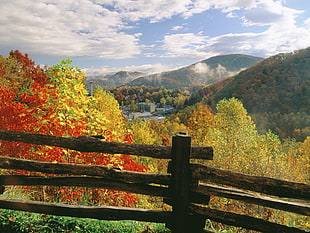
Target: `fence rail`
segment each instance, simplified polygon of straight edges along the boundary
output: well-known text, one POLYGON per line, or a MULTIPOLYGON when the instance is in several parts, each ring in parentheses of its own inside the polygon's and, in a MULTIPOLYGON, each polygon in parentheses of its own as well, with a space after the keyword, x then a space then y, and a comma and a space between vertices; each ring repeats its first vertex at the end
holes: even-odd
POLYGON ((213 182, 218 184, 227 185, 239 188, 267 194, 276 196, 281 197, 293 198, 300 199, 309 200, 310 196, 310 185, 305 184, 286 181, 271 178, 256 176, 247 175, 239 173, 231 172, 196 164, 191 165, 192 173, 193 178, 200 179, 200 180, 213 182))
POLYGON ((37 201, 30 201, 15 199, 4 198, 0 198, 0 207, 2 208, 25 211, 31 212, 63 216, 68 216, 86 218, 92 218, 104 220, 135 220, 139 221, 160 222, 168 222, 172 215, 170 211, 162 211, 150 210, 134 208, 116 207, 99 206, 78 206, 63 204, 46 203, 37 201))
POLYGON ((277 209, 286 211, 299 214, 310 216, 310 208, 309 204, 283 200, 277 198, 264 195, 257 193, 247 191, 234 188, 223 187, 211 184, 200 184, 197 190, 200 193, 206 195, 210 195, 228 198, 238 200, 249 203, 277 209))
POLYGON ((74 164, 40 162, 6 157, 0 157, 0 168, 7 169, 18 169, 47 174, 56 174, 60 176, 42 176, 0 175, 0 186, 16 185, 25 186, 66 186, 103 188, 141 194, 163 197, 165 202, 172 206, 172 211, 162 211, 132 208, 101 206, 79 206, 4 198, 0 197, 0 208, 4 208, 25 211, 48 214, 109 220, 133 220, 166 223, 173 233, 204 232, 205 220, 210 219, 217 222, 263 232, 307 232, 300 229, 285 226, 249 216, 226 212, 207 207, 211 196, 223 197, 304 215, 310 217, 310 185, 263 177, 251 176, 213 168, 197 164, 191 164, 189 159, 196 158, 209 160, 213 158, 213 151, 211 147, 191 147, 191 136, 181 134, 174 136, 172 142, 172 147, 165 146, 129 144, 103 141, 93 137, 73 137, 65 138, 53 136, 10 131, 0 131, 0 140, 14 141, 42 145, 56 146, 86 152, 96 152, 114 154, 127 154, 162 159, 171 159, 168 170, 169 174, 160 174, 126 171, 111 167, 74 164))
MULTIPOLYGON (((169 146, 152 145, 138 144, 131 144, 115 142, 111 142, 103 141, 97 138, 93 137, 86 136, 74 137, 59 137, 51 135, 34 134, 25 132, 7 131, 0 130, 0 140, 4 140, 11 141, 29 143, 38 145, 42 145, 55 146, 75 150, 83 152, 94 152, 114 154, 125 154, 150 157, 161 159, 171 159, 171 147, 169 146)), ((202 159, 206 159, 213 160, 213 147, 191 147, 191 158, 202 159)))

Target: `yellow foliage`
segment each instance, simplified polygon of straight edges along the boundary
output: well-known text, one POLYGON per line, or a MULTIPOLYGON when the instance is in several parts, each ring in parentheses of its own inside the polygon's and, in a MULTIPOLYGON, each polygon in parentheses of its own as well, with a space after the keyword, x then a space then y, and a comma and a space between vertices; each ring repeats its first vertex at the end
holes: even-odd
POLYGON ((217 112, 214 118, 214 127, 208 131, 210 144, 214 147, 215 156, 214 157, 213 165, 219 168, 226 169, 238 172, 242 172, 248 174, 253 174, 253 159, 255 159, 257 141, 258 134, 254 123, 248 115, 242 104, 239 100, 232 98, 233 99, 220 101, 217 106, 217 112))
POLYGON ((215 127, 214 115, 212 113, 210 108, 206 105, 202 104, 198 104, 196 108, 191 114, 188 119, 187 118, 186 124, 189 129, 189 134, 192 136, 193 140, 192 144, 200 146, 204 146, 212 144, 211 143, 209 139, 209 131, 215 127))
MULTIPOLYGON (((76 67, 72 66, 71 67, 71 60, 61 61, 59 65, 52 66, 48 71, 52 84, 53 90, 57 90, 58 94, 57 102, 52 103, 54 108, 56 109, 55 113, 57 118, 62 121, 59 124, 66 126, 69 130, 73 121, 78 121, 86 123, 85 135, 104 135, 108 140, 123 141, 126 134, 125 124, 125 120, 117 102, 111 94, 99 88, 95 89, 93 96, 89 96, 85 88, 85 74, 81 70, 76 67)), ((69 133, 65 131, 65 135, 69 135, 69 133)))
POLYGON ((88 110, 87 113, 88 113, 87 117, 89 120, 89 122, 94 122, 94 124, 90 124, 90 127, 94 127, 88 129, 88 134, 93 135, 96 133, 103 133, 105 129, 109 129, 111 132, 114 140, 118 141, 122 141, 126 133, 125 126, 126 121, 119 107, 119 105, 114 96, 101 88, 97 88, 94 92, 93 96, 89 100, 88 110), (90 119, 95 119, 95 123, 94 120, 90 120, 90 119))

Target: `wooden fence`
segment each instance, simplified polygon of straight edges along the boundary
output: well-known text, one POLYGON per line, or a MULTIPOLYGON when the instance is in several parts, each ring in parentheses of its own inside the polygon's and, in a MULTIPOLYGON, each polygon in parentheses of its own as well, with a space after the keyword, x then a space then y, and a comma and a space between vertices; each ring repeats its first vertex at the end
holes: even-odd
POLYGON ((65 138, 53 136, 9 131, 0 131, 0 140, 5 140, 61 147, 84 152, 96 152, 114 154, 126 154, 171 160, 168 167, 168 175, 125 171, 113 167, 41 162, 4 157, 0 157, 0 168, 7 169, 18 169, 53 174, 61 174, 63 175, 50 177, 38 176, 0 175, 0 190, 4 191, 4 186, 13 185, 20 185, 35 186, 39 185, 50 186, 70 186, 103 188, 154 196, 163 197, 165 202, 172 206, 172 211, 163 211, 143 209, 100 206, 79 206, 4 198, 0 196, 0 208, 10 209, 47 214, 107 220, 133 220, 166 223, 173 233, 208 232, 204 229, 206 218, 221 223, 244 228, 261 232, 279 232, 283 233, 306 232, 300 229, 286 226, 249 216, 213 209, 207 206, 211 195, 238 200, 249 203, 291 212, 310 217, 310 185, 285 181, 263 177, 251 176, 213 168, 199 164, 190 163, 191 159, 213 159, 213 151, 211 147, 191 147, 191 136, 181 133, 173 137, 172 147, 165 146, 129 144, 113 142, 105 142, 93 137, 73 137, 65 138))

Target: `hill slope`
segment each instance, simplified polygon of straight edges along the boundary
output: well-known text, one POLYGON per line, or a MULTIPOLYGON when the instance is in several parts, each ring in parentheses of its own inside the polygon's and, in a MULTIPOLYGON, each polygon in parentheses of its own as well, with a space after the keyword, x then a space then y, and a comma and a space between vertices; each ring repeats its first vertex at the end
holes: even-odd
POLYGON ((88 82, 91 81, 93 81, 95 85, 106 86, 111 87, 120 86, 125 84, 141 76, 143 76, 146 74, 144 73, 138 72, 120 71, 112 75, 108 75, 100 76, 101 75, 95 76, 88 76, 87 78, 88 82))
POLYGON ((228 79, 202 89, 199 94, 200 97, 205 96, 209 98, 209 102, 214 106, 220 99, 235 97, 243 101, 244 105, 250 113, 269 112, 278 112, 283 113, 303 111, 310 113, 310 48, 308 48, 294 53, 280 54, 270 57, 248 69, 239 73, 239 74, 228 79))
POLYGON ((193 85, 203 85, 213 83, 217 81, 222 80, 230 76, 234 75, 242 70, 247 68, 262 60, 262 58, 245 55, 233 54, 230 55, 218 56, 207 59, 191 65, 186 67, 175 70, 146 76, 138 78, 128 83, 129 85, 134 86, 144 85, 149 86, 163 86, 167 88, 173 89, 181 87, 187 87, 193 85))
POLYGON ((280 54, 270 57, 248 69, 241 72, 237 75, 203 88, 197 92, 192 94, 189 103, 193 104, 202 100, 208 104, 214 107, 218 101, 224 98, 228 98, 235 97, 241 100, 248 111, 254 118, 260 130, 265 130, 270 129, 282 137, 294 137, 301 140, 310 135, 310 47, 293 53, 280 54))

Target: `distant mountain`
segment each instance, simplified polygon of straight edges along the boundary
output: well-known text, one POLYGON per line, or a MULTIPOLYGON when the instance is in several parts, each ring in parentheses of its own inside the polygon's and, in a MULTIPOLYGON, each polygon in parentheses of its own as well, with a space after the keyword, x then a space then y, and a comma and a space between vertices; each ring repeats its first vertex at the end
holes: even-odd
POLYGON ((138 78, 128 83, 128 85, 135 86, 145 85, 146 86, 163 86, 167 88, 173 89, 181 87, 187 87, 193 85, 203 85, 213 83, 217 81, 222 80, 230 76, 234 75, 247 68, 264 59, 246 55, 235 54, 230 55, 226 55, 213 57, 196 63, 186 67, 181 68, 176 70, 159 73, 145 76, 138 78))
POLYGON ((98 85, 102 86, 113 87, 120 86, 132 81, 133 80, 141 76, 147 75, 145 73, 139 72, 120 71, 112 75, 108 75, 100 76, 99 75, 95 76, 89 76, 87 77, 87 81, 93 81, 94 85, 98 85))
POLYGON ((230 78, 207 86, 192 94, 188 103, 193 104, 202 100, 206 103, 214 107, 220 99, 235 97, 242 101, 248 112, 254 117, 259 129, 263 131, 269 129, 275 132, 283 138, 288 137, 294 137, 302 141, 306 136, 310 136, 310 47, 291 53, 283 53, 270 57, 230 78))
POLYGON ((244 105, 248 111, 256 113, 261 112, 278 112, 282 113, 304 111, 310 113, 310 46, 309 48, 291 53, 283 53, 270 57, 230 78, 206 87, 191 96, 191 103, 199 101, 204 97, 207 97, 210 104, 215 105, 221 99, 235 97, 243 101, 244 105))

